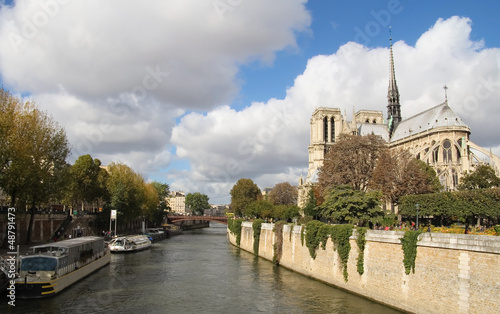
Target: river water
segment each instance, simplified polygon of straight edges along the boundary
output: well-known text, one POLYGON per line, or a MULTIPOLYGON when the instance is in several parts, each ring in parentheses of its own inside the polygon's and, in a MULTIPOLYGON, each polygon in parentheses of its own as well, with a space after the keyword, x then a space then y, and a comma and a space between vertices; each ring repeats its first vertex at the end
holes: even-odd
POLYGON ((225 225, 214 223, 208 228, 184 232, 183 234, 155 243, 152 249, 129 254, 113 254, 109 265, 70 287, 58 295, 48 299, 28 300, 16 300, 16 306, 5 309, 7 299, 3 299, 1 313, 267 313, 398 313, 392 309, 297 274, 232 246, 227 240, 225 225))

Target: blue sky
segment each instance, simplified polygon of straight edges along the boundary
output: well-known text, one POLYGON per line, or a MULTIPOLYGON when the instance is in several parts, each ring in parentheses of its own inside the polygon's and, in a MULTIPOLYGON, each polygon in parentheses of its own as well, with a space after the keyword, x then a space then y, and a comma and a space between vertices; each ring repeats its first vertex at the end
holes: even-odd
POLYGON ((286 181, 296 185, 300 176, 307 173, 310 115, 317 106, 339 107, 350 120, 353 109, 367 109, 385 111, 388 76, 389 26, 392 30, 397 80, 401 95, 403 117, 408 117, 442 102, 444 98, 443 86, 447 83, 450 106, 472 128, 471 140, 499 154, 500 82, 499 1, 438 1, 422 0, 378 1, 228 0, 142 1, 123 0, 118 2, 49 0, 45 1, 18 1, 0 7, 0 78, 4 87, 17 94, 35 101, 65 128, 74 150, 70 162, 86 152, 106 163, 124 162, 148 179, 167 182, 173 190, 207 193, 212 203, 229 203, 229 190, 239 178, 252 178, 262 189, 286 181))
MULTIPOLYGON (((470 39, 477 40, 485 39, 487 47, 500 47, 500 37, 496 30, 500 29, 500 1, 482 1, 461 0, 453 1, 416 0, 386 1, 374 0, 352 1, 329 1, 315 0, 307 2, 306 6, 312 15, 311 32, 298 34, 297 38, 299 49, 291 51, 287 50, 277 53, 276 61, 270 66, 262 66, 258 64, 252 64, 241 68, 241 75, 245 82, 239 97, 235 102, 235 106, 244 106, 253 101, 264 101, 273 97, 281 98, 285 96, 286 88, 292 85, 295 78, 304 71, 308 59, 319 54, 330 54, 336 51, 341 45, 354 40, 358 33, 355 29, 360 29, 366 33, 365 29, 368 23, 375 22, 380 26, 380 30, 376 36, 370 36, 369 47, 387 47, 389 40, 389 29, 378 22, 372 13, 379 16, 381 10, 387 10, 388 3, 393 3, 401 13, 391 15, 388 23, 392 30, 394 41, 403 40, 408 44, 414 45, 417 39, 440 18, 447 18, 455 15, 469 17, 473 22, 473 29, 470 39)), ((364 39, 357 42, 365 44, 364 39)))

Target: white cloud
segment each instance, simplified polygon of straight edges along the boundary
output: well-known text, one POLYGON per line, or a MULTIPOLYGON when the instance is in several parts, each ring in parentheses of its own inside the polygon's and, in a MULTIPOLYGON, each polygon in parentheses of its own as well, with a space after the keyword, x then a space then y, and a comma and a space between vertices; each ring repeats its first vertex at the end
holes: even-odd
POLYGON ((237 92, 239 88, 234 79, 240 64, 257 59, 269 61, 276 51, 295 44, 294 32, 304 30, 311 21, 302 1, 244 1, 221 15, 212 1, 150 1, 145 3, 134 1, 60 1, 53 0, 48 2, 30 1, 18 1, 14 8, 5 8, 0 11, 0 46, 0 68, 6 84, 18 90, 26 90, 32 93, 58 92, 60 85, 69 93, 83 98, 106 97, 128 91, 135 92, 134 87, 145 87, 151 95, 163 103, 170 103, 187 108, 207 109, 213 106, 230 100, 237 92))
MULTIPOLYGON (((79 154, 89 153, 107 163, 114 161, 124 162, 147 176, 180 160, 189 162, 189 169, 173 169, 164 175, 171 187, 189 192, 199 191, 209 195, 211 202, 227 202, 230 189, 239 178, 249 177, 263 188, 285 181, 296 183, 301 173, 306 173, 308 159, 309 119, 316 106, 339 107, 351 119, 353 108, 386 111, 389 55, 387 47, 370 49, 352 42, 343 45, 334 54, 312 57, 284 98, 252 103, 238 112, 229 106, 241 87, 237 77, 240 66, 255 61, 272 65, 276 51, 296 47, 295 33, 307 31, 311 18, 305 7, 305 0, 249 1, 106 1, 65 1, 51 0, 46 2, 22 1, 0 10, 0 71, 3 84, 15 92, 26 92, 66 128, 76 158, 79 154), (230 4, 218 8, 219 3, 230 4)), ((471 21, 466 18, 453 17, 439 20, 412 47, 400 40, 394 44, 396 75, 401 95, 402 115, 408 117, 444 101, 443 85, 447 85, 450 106, 471 126, 473 141, 500 153, 499 125, 500 75, 500 48, 485 48, 485 42, 470 40, 471 21)))
POLYGON ((124 0, 103 2, 94 0, 78 1, 51 0, 47 1, 19 0, 12 6, 2 6, 0 13, 0 71, 3 84, 12 91, 27 93, 65 127, 73 147, 73 158, 87 152, 107 163, 113 161, 126 162, 137 171, 149 174, 169 164, 172 159, 169 142, 175 121, 187 110, 205 111, 232 100, 238 92, 240 82, 236 78, 239 65, 256 61, 271 63, 277 51, 296 46, 295 33, 307 30, 311 19, 304 0, 252 1, 155 1, 141 2, 124 0), (221 11, 220 2, 228 4, 221 11))
MULTIPOLYGON (((340 108, 351 120, 353 108, 379 110, 386 115, 387 93, 389 74, 389 48, 370 49, 349 41, 334 54, 317 56, 310 59, 303 74, 298 76, 283 100, 272 99, 265 103, 254 103, 238 113, 228 107, 219 107, 204 115, 192 113, 185 116, 173 130, 172 141, 178 147, 178 156, 191 160, 192 170, 182 181, 192 183, 199 191, 204 187, 215 195, 219 192, 226 195, 239 178, 250 177, 262 188, 286 181, 296 184, 301 173, 305 174, 307 169, 309 136, 309 119, 315 107, 324 106, 340 108), (197 180, 189 180, 190 175, 196 176, 197 180)), ((471 22, 468 18, 453 17, 446 20, 438 20, 434 26, 422 35, 414 47, 400 41, 394 44, 396 75, 401 96, 402 114, 409 117, 444 101, 443 85, 448 84, 449 104, 472 129, 472 140, 481 145, 494 146, 497 153, 500 142, 498 137, 500 116, 498 105, 500 98, 500 49, 485 49, 483 42, 474 42, 470 40, 471 22)))

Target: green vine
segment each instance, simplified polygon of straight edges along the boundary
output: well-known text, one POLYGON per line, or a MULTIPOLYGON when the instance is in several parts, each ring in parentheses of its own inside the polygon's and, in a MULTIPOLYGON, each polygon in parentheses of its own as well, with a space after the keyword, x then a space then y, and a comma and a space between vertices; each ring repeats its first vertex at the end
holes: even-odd
POLYGON ((290 243, 291 241, 294 227, 294 225, 293 223, 290 227, 289 238, 290 243))
POLYGON ((414 231, 410 230, 405 232, 404 236, 400 240, 402 244, 402 248, 404 253, 404 257, 403 262, 405 268, 405 272, 408 276, 411 271, 415 274, 415 264, 417 253, 417 247, 418 237, 422 231, 420 230, 416 230, 414 231))
POLYGON ((322 250, 326 250, 326 245, 329 237, 330 238, 334 232, 334 226, 325 224, 324 224, 319 228, 317 236, 320 241, 322 250))
POLYGON ((359 252, 357 260, 357 270, 360 275, 363 275, 364 271, 364 251, 366 243, 366 233, 368 229, 369 228, 360 227, 356 229, 357 231, 357 240, 356 240, 358 248, 358 252, 359 252))
POLYGON ((306 246, 307 246, 309 250, 310 255, 314 260, 316 257, 316 250, 323 239, 321 233, 318 237, 318 233, 322 225, 325 225, 319 221, 315 220, 314 220, 307 222, 306 227, 305 238, 306 246))
POLYGON ((253 223, 252 225, 253 229, 253 238, 254 236, 253 250, 255 255, 258 255, 259 250, 260 236, 261 232, 261 228, 263 221, 262 219, 256 219, 253 223))
POLYGON ((301 227, 301 245, 304 246, 305 235, 304 230, 305 232, 305 227, 303 224, 301 227))
POLYGON ((349 239, 352 234, 353 226, 351 225, 334 225, 332 230, 332 234, 331 236, 334 243, 334 250, 336 249, 339 255, 341 262, 343 273, 344 279, 347 283, 348 277, 347 264, 351 247, 349 239))
POLYGON ((240 246, 241 236, 242 225, 243 219, 228 219, 228 228, 233 235, 235 235, 236 239, 236 242, 237 246, 240 246))
POLYGON ((305 236, 305 242, 311 256, 314 260, 316 257, 316 251, 321 243, 322 249, 326 249, 326 244, 330 236, 334 245, 334 250, 338 252, 341 262, 341 267, 343 271, 344 280, 347 282, 348 278, 347 264, 351 247, 349 239, 352 234, 353 226, 351 225, 328 225, 315 220, 312 220, 306 224, 305 229, 306 229, 305 236))

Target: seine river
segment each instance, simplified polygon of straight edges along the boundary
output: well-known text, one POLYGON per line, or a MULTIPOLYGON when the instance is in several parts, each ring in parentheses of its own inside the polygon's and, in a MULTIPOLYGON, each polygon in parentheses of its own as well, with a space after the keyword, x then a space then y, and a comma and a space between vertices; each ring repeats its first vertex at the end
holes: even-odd
POLYGON ((210 228, 188 231, 180 235, 155 243, 152 249, 130 254, 113 254, 110 265, 105 267, 52 298, 36 300, 16 300, 16 308, 10 307, 5 311, 5 298, 0 308, 2 313, 371 313, 398 313, 391 309, 308 278, 280 267, 276 267, 270 262, 234 247, 227 241, 225 225, 212 224, 210 228))

